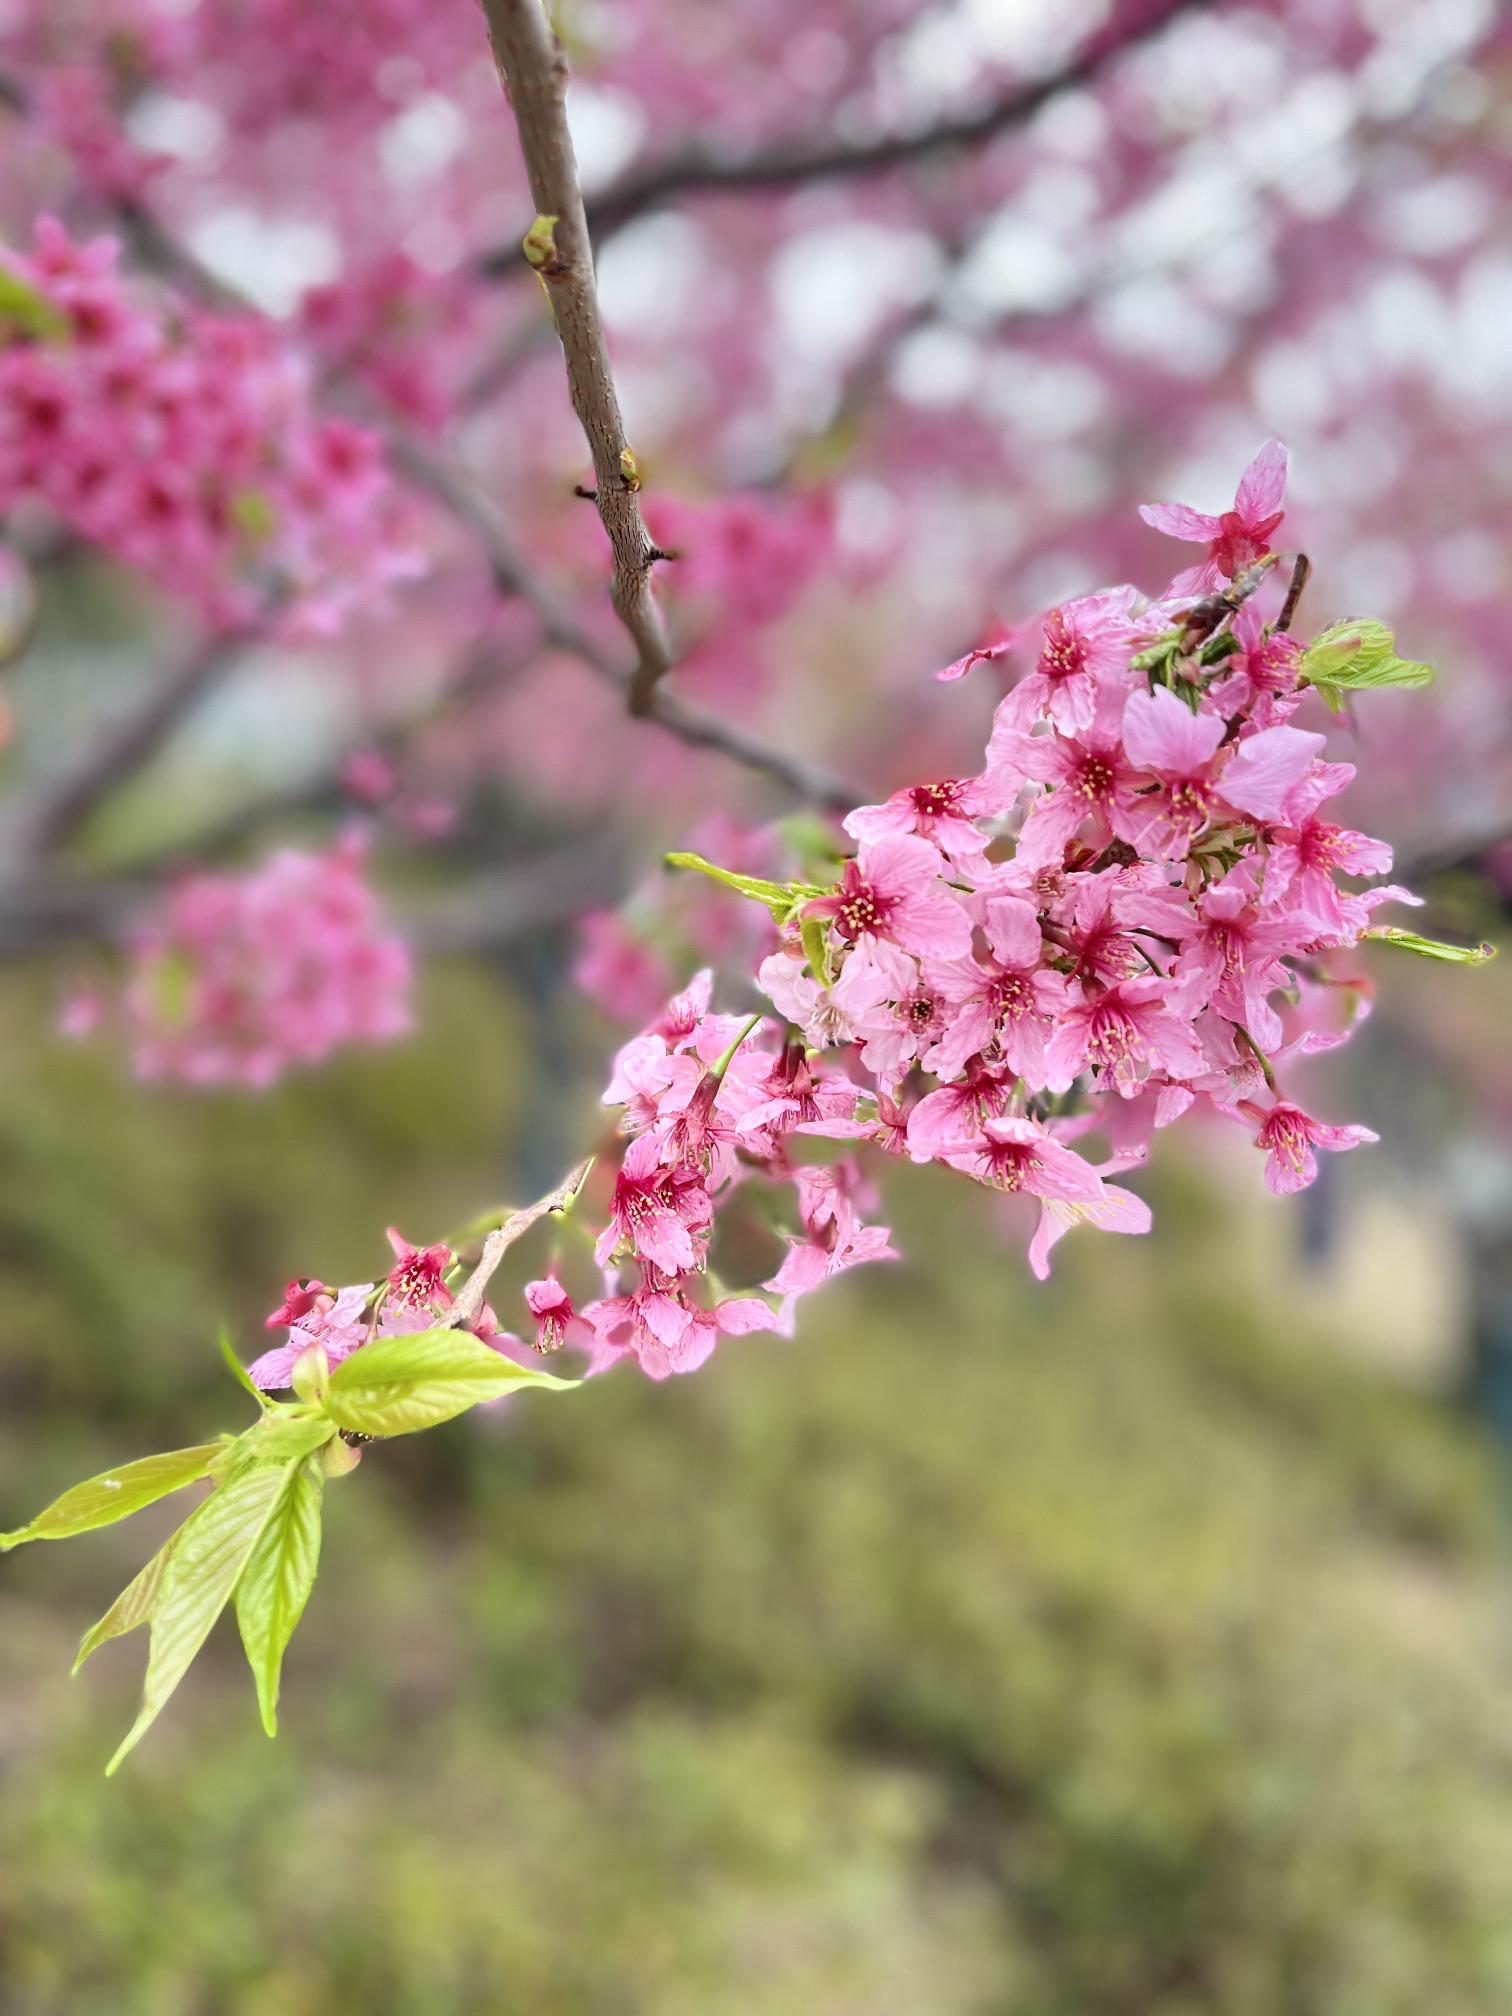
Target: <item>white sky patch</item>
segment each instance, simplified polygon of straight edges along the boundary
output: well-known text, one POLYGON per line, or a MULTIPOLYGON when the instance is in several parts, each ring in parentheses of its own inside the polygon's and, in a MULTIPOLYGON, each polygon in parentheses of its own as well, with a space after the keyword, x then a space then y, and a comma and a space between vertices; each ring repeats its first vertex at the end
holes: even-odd
POLYGON ((682 215, 666 211, 644 217, 611 237, 600 252, 596 277, 603 318, 612 326, 644 336, 673 331, 687 312, 690 284, 706 270, 706 254, 699 227, 682 215))
POLYGON ((267 218, 249 209, 237 208, 220 211, 199 222, 188 235, 191 248, 214 275, 247 295, 270 315, 290 314, 307 288, 334 280, 340 269, 340 248, 334 233, 320 224, 267 218))
POLYGON ((643 110, 627 93, 571 82, 565 108, 583 188, 592 191, 611 182, 637 155, 645 133, 646 119, 643 110))
POLYGON ((968 307, 989 316, 1016 310, 1050 310, 1069 302, 1079 290, 1082 274, 1080 261, 1068 250, 1062 232, 1011 211, 1004 211, 986 228, 962 266, 958 285, 968 307))
POLYGON ((395 187, 417 186, 437 177, 454 161, 468 142, 468 121, 455 102, 439 93, 428 93, 414 101, 388 123, 379 136, 378 149, 385 175, 395 187))
POLYGON ((813 230, 799 235, 781 248, 771 268, 778 343, 811 358, 838 360, 854 353, 885 316, 914 304, 931 290, 939 275, 942 257, 937 243, 924 235, 858 222, 813 230))
POLYGON ((900 398, 921 407, 947 407, 970 398, 980 379, 983 361, 980 346, 966 331, 942 325, 937 325, 908 334, 897 347, 890 373, 891 383, 900 398))
POLYGON ((156 92, 139 99, 128 111, 125 123, 132 138, 143 148, 201 166, 218 155, 224 136, 224 122, 218 111, 201 101, 156 92))
POLYGON ((1410 256, 1427 257, 1460 250, 1482 235, 1493 222, 1493 199, 1487 185, 1468 175, 1442 174, 1391 193, 1378 206, 1378 228, 1385 241, 1410 256))

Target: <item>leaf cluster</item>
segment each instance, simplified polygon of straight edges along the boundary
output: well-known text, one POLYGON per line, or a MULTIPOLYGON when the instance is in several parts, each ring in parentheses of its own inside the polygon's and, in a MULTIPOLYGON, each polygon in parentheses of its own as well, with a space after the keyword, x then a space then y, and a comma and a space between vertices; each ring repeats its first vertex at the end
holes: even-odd
POLYGON ((238 1380, 259 1400, 260 1419, 239 1435, 139 1459, 75 1485, 20 1529, 0 1534, 0 1552, 35 1541, 66 1539, 97 1529, 200 1482, 211 1485, 208 1493, 83 1638, 74 1671, 102 1644, 146 1624, 149 1628, 148 1662, 140 1713, 106 1768, 112 1775, 163 1710, 224 1610, 233 1604, 265 1731, 274 1736, 283 1656, 313 1589, 319 1562, 323 1486, 357 1466, 358 1442, 415 1433, 526 1387, 565 1391, 576 1383, 512 1361, 464 1329, 439 1327, 408 1335, 377 1338, 330 1371, 317 1345, 314 1380, 300 1382, 308 1397, 281 1404, 258 1392, 223 1338, 221 1346, 238 1380))

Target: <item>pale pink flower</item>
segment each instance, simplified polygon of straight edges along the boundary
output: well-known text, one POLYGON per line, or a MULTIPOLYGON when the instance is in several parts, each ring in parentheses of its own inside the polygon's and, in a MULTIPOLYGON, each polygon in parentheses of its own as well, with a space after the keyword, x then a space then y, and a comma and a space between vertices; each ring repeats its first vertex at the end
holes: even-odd
POLYGON ((837 1275, 858 1265, 899 1257, 890 1244, 890 1230, 885 1227, 863 1225, 858 1218, 842 1164, 831 1168, 803 1170, 799 1185, 804 1231, 803 1238, 789 1241, 788 1251, 777 1273, 765 1286, 782 1297, 773 1327, 784 1335, 792 1335, 795 1311, 802 1297, 837 1275))
POLYGON ((1194 713, 1168 688, 1158 687, 1152 692, 1131 695, 1123 716, 1123 741, 1130 763, 1154 776, 1157 788, 1114 810, 1115 831, 1143 854, 1172 859, 1182 858, 1210 820, 1215 794, 1216 759, 1225 734, 1225 723, 1217 715, 1194 713))
POLYGON ((1314 770, 1317 757, 1325 745, 1325 737, 1284 725, 1261 730, 1240 740, 1224 767, 1219 782, 1219 791, 1225 803, 1263 825, 1287 819, 1298 790, 1314 770))
POLYGON ((1070 1200, 1049 1196, 1042 1199, 1038 1223, 1028 1250, 1029 1265, 1037 1280, 1049 1278, 1051 1251, 1067 1232, 1084 1223, 1109 1232, 1135 1236, 1150 1232, 1153 1214, 1145 1200, 1105 1178, 1111 1174, 1144 1164, 1147 1152, 1141 1147, 1114 1153, 1095 1170, 1101 1181, 1100 1193, 1093 1199, 1070 1200))
POLYGON ((772 1143, 795 1131, 825 1133, 832 1122, 851 1120, 859 1099, 858 1088, 846 1079, 811 1064, 801 1043, 788 1043, 782 1049, 759 1086, 753 1088, 755 1100, 740 1116, 737 1132, 743 1144, 760 1132, 772 1143))
POLYGON ((1005 1114, 1012 1080, 975 1058, 958 1081, 943 1085, 921 1098, 909 1113, 907 1121, 907 1150, 914 1162, 927 1162, 942 1158, 956 1144, 972 1136, 990 1118, 1005 1114))
POLYGON ((1072 1203, 1096 1202, 1102 1192, 1101 1179, 1091 1165, 1030 1118, 1003 1115, 985 1119, 978 1134, 964 1140, 940 1158, 989 1187, 1072 1203))
POLYGON ((1139 823, 1146 814, 1138 793, 1151 779, 1127 757, 1121 730, 1123 698, 1112 688, 1117 705, 1100 707, 1092 724, 1078 736, 1051 735, 1026 738, 1021 748, 1024 773, 1051 787, 1033 801, 1018 838, 1017 859, 1025 869, 1062 866, 1067 844, 1080 835, 1088 820, 1094 821, 1091 844, 1105 843, 1114 833, 1139 823))
POLYGON ((1357 831, 1326 822, 1310 812, 1297 825, 1279 828, 1271 835, 1264 869, 1264 891, 1266 903, 1285 907, 1310 919, 1321 933, 1343 934, 1347 927, 1344 893, 1337 888, 1334 875, 1371 876, 1388 873, 1393 861, 1391 846, 1357 831))

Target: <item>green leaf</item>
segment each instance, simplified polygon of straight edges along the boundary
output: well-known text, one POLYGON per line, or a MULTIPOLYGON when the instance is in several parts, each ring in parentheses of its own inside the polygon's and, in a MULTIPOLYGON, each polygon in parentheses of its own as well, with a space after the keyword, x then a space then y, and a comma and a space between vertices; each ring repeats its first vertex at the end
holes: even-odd
POLYGON ((39 340, 58 340, 66 338, 71 332, 69 320, 61 310, 12 270, 0 263, 0 341, 13 334, 39 340))
POLYGON ((1352 620, 1333 625, 1318 636, 1303 653, 1299 667, 1302 676, 1315 684, 1326 704, 1336 713, 1343 707, 1342 695, 1348 691, 1391 688, 1417 689, 1431 684, 1436 674, 1428 664, 1398 658, 1392 631, 1381 622, 1352 620))
POLYGON ((105 1769, 112 1776, 167 1704, 229 1599, 286 1488, 292 1465, 254 1463, 218 1489, 185 1521, 168 1556, 151 1622, 151 1643, 141 1708, 134 1724, 105 1769))
POLYGON ((481 1403, 526 1387, 565 1390, 579 1384, 518 1365, 462 1329, 440 1328, 408 1335, 379 1338, 352 1354, 334 1371, 325 1407, 333 1422, 342 1429, 375 1437, 397 1436, 433 1427, 481 1403))
POLYGON ((794 892, 792 886, 741 874, 721 868, 693 852, 672 852, 664 856, 665 864, 672 868, 693 870, 710 878, 746 897, 764 904, 778 917, 784 915, 791 904, 794 892))
POLYGON ((336 1433, 336 1424, 324 1415, 302 1416, 281 1413, 268 1415, 246 1432, 243 1438, 253 1459, 259 1461, 297 1462, 320 1449, 336 1433))
POLYGON ((234 1348, 229 1332, 223 1325, 218 1336, 218 1348, 233 1377, 258 1403, 260 1408, 267 1412, 275 1404, 269 1395, 254 1383, 247 1368, 240 1359, 234 1348))
POLYGON ((30 1541, 63 1539, 110 1524, 209 1474, 210 1465, 224 1447, 218 1442, 151 1456, 106 1472, 73 1487, 41 1512, 26 1527, 0 1535, 0 1552, 30 1541))
POLYGON ((832 976, 829 965, 825 932, 822 919, 812 916, 805 916, 800 919, 800 935, 805 955, 814 978, 823 986, 830 985, 832 976))
POLYGON ((1370 928, 1363 934, 1365 938, 1389 944, 1424 958, 1464 965, 1479 965, 1487 963, 1497 955, 1497 948, 1488 942, 1466 946, 1431 939, 1400 927, 1381 926, 1370 928))
POLYGON ((260 1714, 268 1736, 276 1736, 276 1712, 283 1654, 304 1610, 316 1578, 321 1538, 322 1475, 319 1460, 310 1456, 289 1471, 285 1489, 252 1552, 236 1588, 236 1612, 242 1643, 255 1680, 260 1714))
POLYGON ((127 1633, 150 1621, 156 1609, 168 1560, 182 1532, 182 1526, 157 1552, 82 1639, 72 1670, 75 1675, 91 1654, 108 1640, 127 1633))
POLYGON ((232 523, 249 545, 264 545, 277 529, 277 514, 265 491, 249 487, 234 492, 229 501, 228 511, 232 523))

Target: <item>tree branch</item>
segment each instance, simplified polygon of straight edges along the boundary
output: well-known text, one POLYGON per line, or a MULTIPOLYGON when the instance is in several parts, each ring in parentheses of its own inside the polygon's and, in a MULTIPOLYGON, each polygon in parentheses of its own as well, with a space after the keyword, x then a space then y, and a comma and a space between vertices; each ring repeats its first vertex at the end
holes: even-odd
MULTIPOLYGON (((722 156, 701 143, 632 171, 585 205, 592 240, 597 243, 642 215, 685 195, 784 190, 823 180, 860 179, 906 167, 935 154, 969 151, 1030 120, 1053 96, 1094 83, 1109 63, 1186 12, 1213 4, 1213 0, 1155 0, 1135 24, 1121 23, 1089 39, 1071 58, 1046 76, 1011 88, 978 109, 906 131, 877 134, 862 141, 815 143, 796 138, 736 157, 722 156)), ((498 246, 481 260, 481 271, 494 278, 516 271, 526 262, 519 246, 498 246)), ((485 12, 501 11, 507 0, 484 0, 485 12)))
MULTIPOLYGON (((537 614, 545 644, 578 659, 600 680, 628 698, 640 668, 625 670, 617 656, 581 625, 568 605, 517 549, 495 505, 463 469, 444 460, 412 438, 390 432, 390 454, 412 483, 429 491, 476 536, 500 593, 521 599, 537 614)), ((863 801, 862 792, 818 766, 770 745, 734 724, 655 689, 640 716, 693 746, 722 753, 757 773, 769 776, 800 799, 823 809, 844 813, 863 801)))
POLYGON ((639 473, 625 434, 595 290, 590 238, 565 111, 566 61, 537 0, 481 0, 494 56, 513 110, 537 216, 531 257, 550 301, 564 355, 571 401, 590 448, 597 485, 595 501, 613 550, 612 604, 636 645, 637 664, 626 693, 631 713, 649 713, 655 689, 670 667, 671 654, 652 588, 652 571, 659 554, 645 526, 638 503, 639 473))
POLYGON ((146 695, 136 709, 108 727, 73 768, 42 790, 33 809, 22 814, 21 846, 32 857, 55 852, 81 829, 97 806, 119 785, 131 777, 163 747, 181 720, 231 671, 241 654, 258 636, 258 626, 250 624, 239 629, 206 635, 188 651, 178 668, 146 695))

